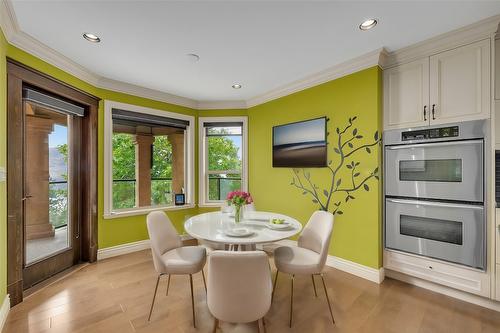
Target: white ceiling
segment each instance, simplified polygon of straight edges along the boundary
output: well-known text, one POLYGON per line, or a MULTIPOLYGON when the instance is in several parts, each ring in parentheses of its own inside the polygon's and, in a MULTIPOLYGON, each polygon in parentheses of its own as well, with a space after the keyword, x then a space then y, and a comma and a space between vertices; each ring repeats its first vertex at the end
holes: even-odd
POLYGON ((500 1, 370 1, 366 2, 260 1, 197 1, 13 1, 13 6, 20 29, 46 45, 68 57, 95 74, 108 78, 200 101, 222 101, 247 100, 340 63, 382 47, 392 51, 442 33, 461 27, 500 13, 500 1), (376 17, 380 23, 372 30, 363 33, 357 27, 364 19, 376 17), (82 32, 96 33, 103 41, 97 45, 82 39, 82 32), (200 55, 200 61, 193 63, 186 56, 189 52, 200 55), (244 88, 237 90, 231 88, 233 83, 241 83, 244 88))

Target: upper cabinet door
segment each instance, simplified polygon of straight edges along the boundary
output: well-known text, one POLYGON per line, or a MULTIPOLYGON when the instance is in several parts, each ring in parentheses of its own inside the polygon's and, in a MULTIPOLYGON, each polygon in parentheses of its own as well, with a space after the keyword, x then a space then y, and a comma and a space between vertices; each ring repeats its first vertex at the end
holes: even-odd
POLYGON ((401 128, 420 126, 424 126, 429 124, 430 115, 429 110, 429 59, 425 58, 417 61, 395 67, 384 71, 384 129, 401 128))
POLYGON ((430 96, 431 124, 436 124, 487 118, 490 118, 490 78, 491 74, 490 61, 490 40, 483 40, 475 43, 438 54, 430 57, 430 96))

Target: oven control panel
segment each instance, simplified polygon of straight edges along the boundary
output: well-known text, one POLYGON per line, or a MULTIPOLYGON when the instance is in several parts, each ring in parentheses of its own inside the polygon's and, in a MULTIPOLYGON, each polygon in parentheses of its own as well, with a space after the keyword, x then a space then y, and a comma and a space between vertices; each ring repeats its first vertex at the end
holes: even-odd
POLYGON ((412 131, 402 132, 402 141, 410 141, 417 140, 434 139, 452 137, 459 137, 459 126, 452 126, 450 127, 437 128, 416 130, 412 131))

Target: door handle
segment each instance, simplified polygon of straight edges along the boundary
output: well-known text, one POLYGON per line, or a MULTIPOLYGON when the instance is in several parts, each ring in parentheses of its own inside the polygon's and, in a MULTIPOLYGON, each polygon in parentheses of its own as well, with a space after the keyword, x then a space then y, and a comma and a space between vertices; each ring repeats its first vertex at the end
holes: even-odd
POLYGON ((461 204, 448 203, 429 201, 418 200, 404 199, 400 199, 386 198, 386 201, 389 202, 400 204, 414 205, 427 206, 435 207, 450 208, 462 208, 476 210, 484 210, 484 207, 479 205, 461 204))
POLYGON ((427 105, 425 105, 424 108, 423 113, 424 117, 424 121, 428 120, 426 118, 427 112, 426 107, 427 109, 427 105))
POLYGON ((433 104, 432 107, 432 111, 431 109, 432 115, 432 119, 435 120, 435 108, 436 104, 433 104))
POLYGON ((27 195, 21 199, 23 200, 21 201, 26 201, 28 199, 34 197, 31 195, 27 195))
POLYGON ((386 146, 385 149, 388 150, 399 150, 413 148, 423 148, 431 146, 432 147, 452 146, 473 145, 480 145, 484 144, 482 139, 478 140, 456 141, 448 141, 442 142, 444 141, 434 142, 428 142, 420 144, 397 145, 393 146, 386 146))

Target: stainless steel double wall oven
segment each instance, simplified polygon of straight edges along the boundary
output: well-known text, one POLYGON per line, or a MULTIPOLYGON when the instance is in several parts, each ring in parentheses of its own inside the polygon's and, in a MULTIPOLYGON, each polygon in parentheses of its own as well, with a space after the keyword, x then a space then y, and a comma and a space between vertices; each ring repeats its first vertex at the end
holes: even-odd
POLYGON ((401 130, 389 130, 384 133, 385 175, 385 248, 417 254, 485 270, 486 266, 486 211, 485 188, 485 138, 488 132, 489 122, 485 120, 401 130))

